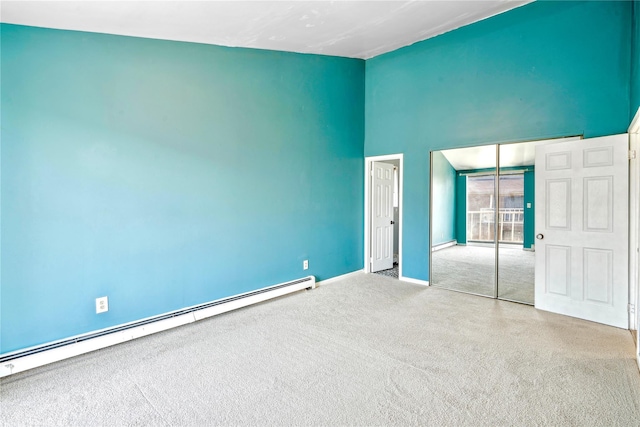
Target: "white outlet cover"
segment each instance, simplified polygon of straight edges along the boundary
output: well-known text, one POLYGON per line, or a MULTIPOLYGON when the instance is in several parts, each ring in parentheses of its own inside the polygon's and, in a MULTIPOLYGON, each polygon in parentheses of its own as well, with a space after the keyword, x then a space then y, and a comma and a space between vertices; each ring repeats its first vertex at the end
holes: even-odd
POLYGON ((96 298, 96 312, 97 314, 105 312, 109 311, 108 310, 108 297, 104 296, 106 297, 102 297, 96 298))
POLYGON ((303 269, 306 270, 307 270, 309 265, 308 260, 304 260, 303 263, 303 269))

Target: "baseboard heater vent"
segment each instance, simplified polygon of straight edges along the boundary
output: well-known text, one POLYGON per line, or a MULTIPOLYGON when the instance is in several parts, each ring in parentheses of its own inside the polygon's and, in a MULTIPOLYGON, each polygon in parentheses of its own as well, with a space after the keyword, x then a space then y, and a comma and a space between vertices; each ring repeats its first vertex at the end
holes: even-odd
POLYGON ((73 337, 10 353, 0 356, 0 377, 6 376, 120 343, 190 323, 240 308, 244 307, 304 289, 312 289, 316 287, 315 276, 308 276, 303 278, 263 288, 253 291, 174 311, 133 322, 73 337))
POLYGON ((432 246, 432 252, 434 252, 443 249, 453 246, 455 246, 458 244, 456 239, 450 241, 438 244, 432 246))

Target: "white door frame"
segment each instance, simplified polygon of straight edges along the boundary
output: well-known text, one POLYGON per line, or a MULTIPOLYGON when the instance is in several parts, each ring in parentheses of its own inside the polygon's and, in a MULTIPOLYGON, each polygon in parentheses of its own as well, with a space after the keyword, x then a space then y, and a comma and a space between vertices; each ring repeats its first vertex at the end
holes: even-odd
MULTIPOLYGON (((638 316, 638 309, 640 306, 640 255, 638 251, 640 244, 640 157, 640 107, 634 117, 628 129, 630 150, 636 150, 636 159, 629 162, 629 206, 630 210, 629 215, 629 245, 629 293, 630 311, 629 315, 630 321, 630 329, 640 331, 640 316, 638 316)), ((640 368, 640 339, 636 336, 638 343, 636 350, 636 357, 640 368)))
POLYGON ((373 170, 371 197, 372 208, 371 217, 371 271, 375 272, 392 269, 394 265, 395 242, 399 236, 396 230, 400 221, 396 219, 397 205, 395 207, 393 202, 397 201, 398 169, 399 162, 397 160, 388 162, 372 162, 372 172, 373 170))
POLYGON ((403 187, 404 181, 403 177, 404 173, 403 156, 403 153, 396 154, 365 157, 365 186, 364 209, 364 273, 371 273, 371 200, 372 202, 371 193, 371 174, 373 162, 395 160, 399 160, 398 184, 399 226, 398 230, 399 234, 398 239, 398 255, 399 269, 398 274, 400 279, 403 278, 402 272, 403 266, 402 256, 403 250, 402 236, 403 224, 403 187))

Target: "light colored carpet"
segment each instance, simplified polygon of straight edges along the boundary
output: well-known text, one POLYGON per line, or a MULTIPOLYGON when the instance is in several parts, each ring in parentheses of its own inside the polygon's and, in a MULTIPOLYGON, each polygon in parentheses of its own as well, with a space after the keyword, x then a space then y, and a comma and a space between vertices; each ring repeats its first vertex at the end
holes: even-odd
POLYGON ((359 273, 346 279, 168 331, 2 379, 0 426, 42 425, 105 426, 126 425, 474 425, 632 426, 640 422, 640 375, 635 362, 631 334, 627 331, 539 311, 532 307, 406 283, 379 275, 359 273))
MULTIPOLYGON (((451 246, 432 253, 432 271, 430 283, 436 286, 493 297, 494 293, 495 271, 495 249, 491 247, 470 245, 464 246, 451 246)), ((502 244, 499 250, 498 295, 501 298, 530 304, 534 304, 535 272, 535 252, 525 251, 520 247, 510 247, 502 244)))

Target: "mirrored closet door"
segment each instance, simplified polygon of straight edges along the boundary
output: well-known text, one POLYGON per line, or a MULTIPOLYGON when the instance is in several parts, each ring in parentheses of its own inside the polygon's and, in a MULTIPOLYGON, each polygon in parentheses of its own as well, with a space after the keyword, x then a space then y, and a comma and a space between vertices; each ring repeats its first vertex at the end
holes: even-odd
POLYGON ((572 137, 559 139, 508 144, 492 145, 437 151, 431 152, 431 235, 430 284, 453 290, 534 305, 535 271, 535 206, 535 146, 576 139, 572 137))
POLYGON ((431 159, 431 249, 431 265, 430 284, 448 289, 491 297, 496 297, 495 239, 496 235, 495 219, 496 193, 496 145, 433 152, 431 159))
POLYGON ((499 208, 497 221, 499 225, 497 265, 498 269, 497 292, 497 298, 534 305, 535 271, 534 235, 534 204, 535 144, 531 142, 518 144, 507 144, 499 146, 499 208))

